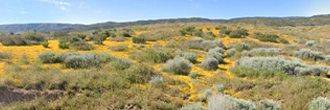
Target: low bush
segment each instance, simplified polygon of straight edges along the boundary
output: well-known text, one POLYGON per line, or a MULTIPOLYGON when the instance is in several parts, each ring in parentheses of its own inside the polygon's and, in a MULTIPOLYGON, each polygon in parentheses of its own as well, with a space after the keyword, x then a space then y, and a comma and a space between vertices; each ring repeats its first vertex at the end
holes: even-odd
POLYGON ((147 49, 142 52, 136 52, 131 55, 131 58, 138 61, 143 62, 148 62, 159 63, 163 63, 172 58, 173 58, 173 56, 169 51, 162 49, 147 49))
POLYGON ((133 41, 132 39, 133 43, 144 44, 146 43, 146 41, 145 37, 137 36, 139 37, 133 37, 133 41))
POLYGON ((310 67, 313 74, 314 75, 319 76, 323 76, 327 75, 327 74, 329 71, 329 67, 321 65, 313 65, 310 67))
POLYGON ((192 63, 188 60, 185 59, 181 57, 176 57, 176 58, 168 60, 166 63, 167 67, 167 71, 173 73, 173 74, 182 75, 188 75, 190 72, 192 68, 192 63))
POLYGON ((277 73, 281 73, 281 71, 282 71, 290 75, 298 76, 309 75, 321 75, 322 72, 328 72, 329 68, 322 66, 315 66, 311 67, 299 61, 295 60, 286 60, 282 57, 253 57, 249 58, 243 57, 241 59, 236 61, 238 65, 231 69, 232 73, 237 74, 242 77, 251 77, 255 78, 261 75, 266 75, 266 77, 271 76, 271 77, 276 76, 277 73))
POLYGON ((207 51, 212 48, 219 47, 224 47, 224 45, 222 41, 223 40, 212 40, 214 41, 209 40, 205 40, 201 42, 201 49, 205 51, 207 51))
POLYGON ((113 37, 109 40, 112 41, 121 42, 125 41, 125 37, 119 36, 120 37, 116 36, 118 37, 113 37))
POLYGON ((164 81, 163 77, 155 76, 150 78, 152 79, 149 81, 149 85, 155 87, 159 87, 163 86, 164 82, 164 81))
POLYGON ((208 50, 208 52, 213 51, 223 54, 227 51, 225 50, 224 49, 219 47, 214 47, 216 48, 210 48, 212 49, 208 50))
POLYGON ((47 41, 43 42, 41 44, 44 48, 48 48, 49 42, 47 41))
POLYGON ((262 101, 259 107, 258 108, 258 109, 265 110, 280 110, 281 108, 279 103, 271 99, 272 100, 267 99, 263 101, 262 101))
POLYGON ((180 31, 180 32, 183 36, 188 35, 194 35, 192 34, 196 31, 195 27, 184 27, 186 28, 182 28, 180 31))
POLYGON ((83 40, 81 38, 74 36, 72 37, 71 37, 69 41, 71 42, 69 43, 80 42, 83 40))
POLYGON ((198 73, 196 72, 191 72, 188 76, 191 78, 195 79, 198 75, 198 73))
POLYGON ((88 43, 89 42, 83 41, 77 41, 79 42, 74 42, 69 44, 69 46, 71 49, 78 50, 82 50, 86 51, 93 50, 94 49, 93 45, 88 43))
POLYGON ((182 35, 179 33, 181 32, 173 31, 159 31, 153 34, 151 33, 145 33, 139 34, 145 36, 145 38, 147 41, 151 41, 164 40, 171 39, 173 37, 182 35))
POLYGON ((38 56, 38 57, 41 61, 43 63, 58 63, 57 56, 56 58, 57 53, 51 52, 47 52, 49 51, 45 52, 44 52, 39 55, 38 56))
POLYGON ((242 38, 242 35, 240 33, 236 31, 232 31, 231 33, 230 31, 229 37, 232 38, 242 38))
POLYGON ((317 97, 319 98, 315 99, 311 102, 309 106, 309 110, 329 110, 330 108, 330 101, 325 98, 321 97, 317 97))
POLYGON ((223 95, 225 96, 219 95, 213 95, 208 98, 207 104, 208 106, 206 107, 210 110, 255 110, 257 109, 255 104, 252 102, 247 100, 234 98, 229 96, 230 95, 223 95))
POLYGON ((208 70, 214 70, 218 69, 218 67, 219 61, 216 59, 212 57, 208 58, 205 58, 201 63, 201 68, 208 70))
POLYGON ((226 54, 228 56, 226 57, 231 57, 232 56, 236 53, 236 49, 234 48, 230 49, 229 49, 226 54))
POLYGON ((181 51, 180 53, 180 49, 179 51, 176 51, 175 55, 176 53, 176 56, 185 58, 186 59, 193 63, 196 63, 197 62, 197 58, 195 53, 187 52, 183 52, 181 51))
POLYGON ((326 60, 324 60, 326 64, 330 64, 330 55, 326 55, 328 56, 324 56, 326 57, 324 59, 326 60))
POLYGON ((314 47, 318 46, 318 45, 317 41, 307 41, 305 44, 306 47, 314 47))
POLYGON ((226 29, 222 29, 221 28, 220 33, 228 35, 233 31, 231 30, 226 29))
POLYGON ((4 52, 0 52, 0 59, 9 59, 13 56, 11 54, 4 52))
POLYGON ((294 55, 294 56, 298 57, 302 59, 308 59, 316 61, 321 60, 322 60, 326 57, 325 56, 322 52, 311 51, 310 49, 302 49, 300 50, 295 52, 294 55))
POLYGON ((69 56, 64 60, 65 66, 65 67, 70 68, 85 68, 96 67, 100 65, 100 61, 99 61, 96 53, 82 53, 84 54, 77 55, 73 55, 69 56))
POLYGON ((76 34, 74 35, 84 40, 87 36, 88 35, 82 34, 76 34))
POLYGON ((273 34, 268 34, 256 33, 255 32, 254 37, 261 41, 266 42, 272 42, 277 43, 280 41, 277 41, 281 38, 277 35, 273 34))
POLYGON ((276 56, 283 50, 279 48, 259 48, 257 49, 253 49, 249 51, 243 51, 243 55, 250 56, 276 56))
POLYGON ((209 51, 206 56, 205 58, 213 58, 217 59, 219 63, 222 63, 224 58, 226 57, 222 54, 214 51, 209 51))
POLYGON ((111 62, 112 68, 114 68, 116 70, 124 70, 130 68, 132 63, 130 60, 121 58, 117 58, 117 59, 111 62))
POLYGON ((218 84, 214 86, 216 92, 219 93, 224 93, 224 85, 222 84, 218 84))
POLYGON ((204 110, 203 106, 199 104, 189 104, 184 106, 179 110, 204 110))
POLYGON ((240 52, 244 51, 245 50, 249 50, 250 48, 251 47, 247 44, 243 43, 237 43, 235 46, 236 50, 240 52))
POLYGON ((283 38, 279 38, 279 42, 285 44, 289 44, 289 41, 283 38))
MULTIPOLYGON (((153 76, 155 75, 154 69, 153 68, 148 66, 144 64, 139 63, 137 64, 133 64, 131 65, 132 62, 126 59, 120 59, 120 57, 117 61, 117 63, 115 64, 117 68, 117 70, 125 70, 119 73, 122 77, 126 79, 132 83, 143 84, 147 83, 151 81, 153 76)), ((156 80, 159 82, 152 82, 153 84, 157 83, 157 84, 153 86, 160 86, 163 82, 161 77, 157 79, 156 80)), ((155 80, 155 76, 153 79, 154 80, 155 80)))
POLYGON ((113 51, 127 51, 128 49, 127 45, 125 44, 120 44, 120 45, 109 47, 109 49, 111 49, 113 51))
POLYGON ((69 45, 65 42, 67 41, 59 41, 59 43, 58 47, 61 49, 69 49, 69 45))

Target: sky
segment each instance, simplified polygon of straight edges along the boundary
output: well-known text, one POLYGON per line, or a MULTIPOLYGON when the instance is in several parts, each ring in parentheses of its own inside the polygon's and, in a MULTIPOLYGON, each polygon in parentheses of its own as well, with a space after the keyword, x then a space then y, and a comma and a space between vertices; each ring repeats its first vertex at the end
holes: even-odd
POLYGON ((268 17, 306 16, 310 16, 320 14, 330 14, 329 0, 0 0, 0 24, 44 23, 52 23, 91 24, 105 22, 109 21, 120 22, 155 19, 174 18, 183 18, 198 17, 214 19, 227 19, 241 17, 253 17, 257 16, 268 17))

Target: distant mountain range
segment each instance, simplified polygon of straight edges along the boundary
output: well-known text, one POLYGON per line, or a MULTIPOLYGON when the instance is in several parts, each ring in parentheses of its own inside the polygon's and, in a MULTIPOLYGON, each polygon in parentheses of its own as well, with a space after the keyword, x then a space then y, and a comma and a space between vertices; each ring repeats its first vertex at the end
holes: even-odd
POLYGON ((21 31, 34 30, 43 32, 64 31, 85 31, 94 30, 100 28, 107 29, 114 28, 131 26, 136 25, 148 25, 152 24, 173 23, 180 23, 203 22, 218 22, 225 23, 229 22, 234 23, 242 23, 255 25, 278 26, 317 26, 330 25, 330 14, 326 14, 328 15, 317 15, 309 17, 245 17, 229 19, 218 19, 196 18, 184 18, 170 19, 148 20, 143 20, 131 22, 110 22, 100 23, 88 25, 79 24, 49 23, 44 23, 22 24, 18 24, 0 25, 0 31, 7 32, 16 32, 21 31))

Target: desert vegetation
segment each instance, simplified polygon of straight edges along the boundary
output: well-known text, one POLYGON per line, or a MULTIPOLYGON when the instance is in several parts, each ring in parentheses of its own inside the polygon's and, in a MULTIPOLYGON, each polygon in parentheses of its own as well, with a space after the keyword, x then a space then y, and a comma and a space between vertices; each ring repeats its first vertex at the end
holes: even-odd
POLYGON ((172 110, 180 109, 185 110, 307 110, 329 109, 330 86, 329 73, 330 59, 329 36, 324 33, 330 29, 326 27, 316 27, 312 30, 299 31, 302 27, 280 27, 257 26, 237 23, 168 23, 170 24, 140 25, 109 29, 98 29, 90 31, 54 32, 49 34, 41 33, 34 33, 30 35, 13 35, 1 34, 0 39, 1 44, 0 49, 0 97, 1 109, 49 109, 53 110, 70 109, 117 109, 172 110), (305 36, 306 33, 322 37, 305 36))

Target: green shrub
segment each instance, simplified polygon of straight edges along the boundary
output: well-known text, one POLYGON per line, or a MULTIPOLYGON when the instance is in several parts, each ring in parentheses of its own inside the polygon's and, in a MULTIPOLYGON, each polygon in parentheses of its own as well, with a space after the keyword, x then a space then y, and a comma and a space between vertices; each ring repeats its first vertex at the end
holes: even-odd
POLYGON ((75 37, 71 37, 69 41, 71 42, 69 43, 80 42, 83 40, 81 38, 74 36, 75 37))
POLYGON ((122 36, 127 37, 132 37, 129 33, 125 32, 121 34, 122 36))
POLYGON ((191 72, 188 76, 191 78, 195 79, 198 75, 198 73, 196 72, 191 72))
POLYGON ((151 77, 151 81, 150 79, 149 84, 150 86, 159 87, 163 86, 164 82, 163 77, 155 76, 156 77, 151 77))
POLYGON ((65 42, 67 41, 59 41, 59 43, 58 47, 62 49, 69 49, 69 45, 65 42))
POLYGON ((225 29, 221 29, 223 30, 220 30, 220 33, 228 35, 233 31, 231 30, 225 29))
POLYGON ((45 48, 48 48, 49 42, 47 41, 40 44, 45 48))
POLYGON ((11 54, 4 52, 0 52, 0 59, 9 59, 13 56, 11 54))
POLYGON ((285 44, 289 44, 289 41, 283 38, 279 38, 279 42, 285 44))
POLYGON ((236 53, 236 49, 234 48, 230 49, 229 49, 226 54, 228 56, 226 57, 231 57, 232 56, 236 53))
POLYGON ((161 63, 163 63, 172 58, 173 58, 173 54, 172 56, 171 53, 166 50, 162 49, 147 49, 142 52, 136 52, 131 55, 131 58, 135 60, 146 62, 161 63))
POLYGON ((141 36, 137 37, 133 37, 133 43, 145 44, 146 42, 146 41, 145 37, 139 37, 141 36))
POLYGON ((260 108, 257 109, 268 110, 280 110, 280 108, 281 108, 279 103, 273 100, 269 100, 267 99, 263 101, 262 101, 260 105, 260 108))
POLYGON ((70 43, 70 45, 69 45, 71 49, 78 50, 82 50, 86 51, 93 50, 94 49, 93 45, 88 43, 89 42, 81 41, 79 42, 70 43))
POLYGON ((271 34, 267 34, 257 33, 255 35, 258 40, 265 42, 271 42, 278 43, 278 39, 281 38, 277 35, 271 34))
POLYGON ((305 44, 306 47, 314 47, 318 46, 318 45, 317 41, 307 41, 305 44))
POLYGON ((192 34, 196 31, 195 27, 187 27, 180 30, 180 31, 183 36, 188 35, 194 35, 192 34))
POLYGON ((82 34, 76 34, 76 36, 82 39, 85 39, 87 36, 88 35, 82 34))
POLYGON ((97 54, 93 53, 84 53, 80 55, 76 55, 68 56, 64 61, 66 69, 67 68, 76 68, 74 69, 81 68, 86 68, 95 67, 99 66, 100 62, 97 58, 97 54))
POLYGON ((247 56, 275 56, 279 55, 282 50, 283 49, 277 48, 259 48, 257 49, 253 49, 249 51, 243 51, 243 54, 247 56))
POLYGON ((208 58, 206 58, 201 62, 201 66, 203 69, 210 70, 214 70, 218 69, 218 67, 219 61, 216 59, 212 57, 208 58))
POLYGON ((215 87, 215 91, 218 93, 224 93, 224 85, 223 84, 219 84, 214 86, 215 87))
POLYGON ((323 52, 320 52, 312 51, 309 49, 302 49, 300 50, 295 52, 294 55, 295 56, 303 59, 307 59, 314 60, 314 61, 321 60, 325 59, 325 54, 324 56, 323 52))
POLYGON ((205 59, 206 58, 213 58, 217 59, 219 63, 222 63, 224 58, 226 57, 222 54, 214 51, 209 51, 206 55, 205 59))
POLYGON ((109 40, 112 41, 121 42, 125 41, 125 37, 120 36, 118 37, 113 37, 109 40))
POLYGON ((235 46, 236 50, 240 52, 244 51, 245 50, 249 50, 250 48, 251 47, 247 44, 243 43, 237 43, 235 46))
POLYGON ((182 52, 176 51, 176 56, 185 58, 186 59, 193 63, 196 63, 197 62, 197 58, 195 53, 188 52, 184 52, 180 51, 182 52))
POLYGON ((209 96, 207 103, 208 107, 206 107, 210 110, 220 110, 218 109, 225 110, 257 110, 255 104, 252 102, 247 100, 234 98, 229 96, 230 95, 225 95, 223 96, 219 95, 209 96))
POLYGON ((325 98, 321 97, 317 97, 319 98, 315 99, 311 102, 309 106, 309 110, 329 110, 330 108, 330 101, 329 101, 325 98))
POLYGON ((181 57, 176 57, 176 58, 168 60, 166 64, 167 64, 167 71, 168 71, 175 74, 180 75, 188 75, 190 72, 192 68, 192 63, 190 61, 185 59, 181 57))
POLYGON ((328 56, 324 56, 326 57, 324 59, 326 60, 324 60, 326 64, 330 64, 330 55, 326 55, 328 56))
POLYGON ((232 31, 231 33, 230 31, 229 37, 232 38, 242 38, 242 35, 237 31, 232 31))
POLYGON ((220 47, 216 47, 214 48, 213 48, 209 50, 208 51, 208 52, 213 51, 223 54, 227 51, 220 47))
POLYGON ((101 63, 105 63, 116 60, 116 57, 113 56, 109 54, 105 53, 101 53, 100 55, 99 53, 97 57, 98 59, 101 63))
POLYGON ((120 44, 120 45, 109 47, 109 49, 111 49, 113 51, 124 51, 128 50, 128 48, 126 44, 120 44))
POLYGON ((184 106, 179 110, 204 110, 203 106, 199 104, 189 104, 184 106))
POLYGON ((324 76, 328 74, 327 73, 329 72, 329 67, 321 65, 313 65, 310 67, 312 72, 313 72, 313 75, 319 76, 323 76, 322 75, 324 76))
POLYGON ((57 54, 56 53, 47 51, 48 52, 44 52, 39 55, 38 56, 38 57, 41 61, 43 63, 58 63, 58 60, 56 56, 57 54))
POLYGON ((117 58, 115 61, 111 62, 112 67, 116 69, 117 70, 124 70, 130 68, 130 67, 132 63, 130 60, 121 58, 117 58))
POLYGON ((131 63, 131 61, 124 59, 126 60, 120 59, 122 60, 117 60, 121 62, 119 62, 115 63, 118 64, 117 67, 121 67, 117 69, 120 70, 124 70, 123 72, 119 72, 119 73, 122 77, 126 79, 132 83, 144 84, 149 82, 155 74, 154 70, 153 68, 148 66, 144 64, 135 64, 131 66, 129 66, 131 63))

